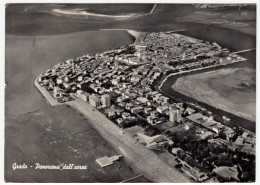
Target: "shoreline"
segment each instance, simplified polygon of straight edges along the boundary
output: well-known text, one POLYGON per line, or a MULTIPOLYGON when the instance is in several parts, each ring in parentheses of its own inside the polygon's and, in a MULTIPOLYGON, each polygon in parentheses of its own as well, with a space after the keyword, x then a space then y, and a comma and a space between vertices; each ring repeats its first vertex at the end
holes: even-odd
POLYGON ((256 32, 253 30, 243 29, 243 26, 235 26, 231 24, 219 23, 215 23, 207 22, 207 20, 205 21, 200 21, 202 20, 197 21, 197 20, 194 21, 190 20, 178 19, 177 22, 182 23, 193 23, 197 24, 210 25, 218 27, 223 27, 221 28, 229 29, 231 30, 240 32, 244 34, 256 37, 256 32))
POLYGON ((143 174, 145 178, 153 182, 168 182, 175 183, 186 182, 191 182, 191 180, 176 169, 173 168, 169 165, 163 161, 154 153, 136 141, 129 135, 127 133, 123 133, 123 130, 121 129, 108 119, 104 115, 89 104, 82 101, 77 100, 75 101, 67 102, 67 104, 81 113, 88 119, 90 124, 115 148, 118 152, 122 154, 129 164, 136 171, 143 174), (92 115, 95 114, 95 116, 92 115))
POLYGON ((109 29, 98 29, 101 31, 125 31, 130 35, 134 37, 136 40, 139 36, 141 34, 137 31, 128 29, 111 29, 107 28, 109 29))
MULTIPOLYGON (((94 129, 97 130, 104 139, 111 144, 112 147, 119 153, 123 155, 126 160, 128 164, 134 171, 134 172, 143 174, 145 178, 151 181, 156 182, 191 182, 191 180, 176 169, 173 168, 169 165, 163 161, 154 153, 139 143, 135 141, 132 137, 125 133, 117 126, 94 107, 92 107, 89 103, 79 100, 74 100, 65 103, 80 113, 84 115, 94 129), (94 117, 93 114, 97 114, 94 117), (148 155, 151 158, 147 158, 148 155)), ((51 106, 56 106, 62 104, 57 102, 49 93, 47 90, 40 86, 37 80, 42 75, 39 75, 36 79, 34 83, 35 87, 40 91, 47 101, 51 106)))
MULTIPOLYGON (((246 110, 242 111, 243 110, 237 110, 235 107, 240 105, 234 103, 232 107, 230 104, 225 104, 224 100, 221 100, 220 96, 218 99, 211 98, 211 96, 208 96, 202 93, 201 92, 201 96, 199 95, 200 93, 197 93, 196 95, 192 93, 193 89, 192 87, 192 83, 188 84, 191 86, 184 85, 183 87, 184 79, 181 78, 183 78, 191 76, 190 80, 192 80, 192 76, 201 74, 203 73, 197 73, 199 74, 194 74, 186 75, 182 77, 177 78, 175 82, 171 87, 172 88, 176 91, 187 96, 192 98, 210 105, 223 110, 231 113, 238 116, 253 122, 255 122, 255 116, 250 114, 250 110, 248 113, 246 110)), ((222 69, 218 69, 221 70, 237 70, 234 68, 224 68, 222 69)), ((213 71, 204 72, 205 75, 216 71, 215 70, 213 71)), ((213 92, 217 90, 213 89, 212 89, 213 92)), ((225 100, 228 101, 228 99, 225 100)))
MULTIPOLYGON (((217 67, 225 67, 225 66, 234 64, 239 63, 243 61, 247 61, 247 59, 243 58, 242 59, 238 61, 234 61, 227 63, 222 63, 217 65, 211 66, 207 66, 202 68, 194 69, 187 71, 182 71, 177 73, 171 74, 170 74, 163 79, 164 80, 160 82, 160 85, 158 89, 162 92, 163 92, 161 89, 163 85, 167 80, 169 78, 173 76, 189 73, 191 73, 202 70, 210 70, 217 67)), ((214 107, 206 102, 201 101, 191 97, 187 96, 186 95, 174 90, 176 92, 187 97, 196 101, 197 102, 205 104, 216 109, 222 110, 222 112, 234 115, 240 118, 244 119, 248 121, 254 122, 256 121, 249 120, 239 115, 234 114, 233 112, 227 111, 223 109, 214 107)), ((124 29, 98 29, 101 31, 111 30, 111 31, 115 30, 122 31, 126 31, 127 33, 135 38, 135 41, 132 43, 135 44, 135 43, 142 32, 134 31, 136 30, 124 29)), ((43 91, 44 93, 41 92, 41 90, 39 90, 44 96, 46 99, 50 99, 51 100, 47 102, 53 102, 51 103, 55 105, 57 104, 57 100, 53 99, 53 98, 48 96, 49 93, 44 89, 43 91), (46 95, 46 96, 44 95, 45 93, 46 95)), ((35 81, 40 87, 40 89, 42 89, 40 85, 39 85, 37 81, 35 81)), ((165 92, 167 96, 172 97, 167 93, 165 92)), ((243 126, 241 126, 243 128, 248 130, 248 129, 243 126)), ((249 130, 252 131, 250 128, 249 130)), ((240 124, 238 125, 240 126, 240 124)), ((254 130, 253 132, 255 132, 254 130)), ((38 77, 37 78, 38 80, 38 77)))
POLYGON ((146 16, 152 14, 154 11, 157 5, 158 4, 154 4, 153 8, 148 12, 146 13, 130 13, 123 15, 109 15, 97 13, 93 13, 85 11, 82 11, 82 9, 66 10, 58 9, 52 9, 51 12, 53 13, 67 15, 72 15, 85 16, 106 18, 117 20, 125 20, 133 18, 137 18, 142 16, 146 16))
POLYGON ((247 59, 243 58, 242 60, 230 62, 228 63, 224 63, 215 65, 209 66, 204 67, 190 70, 186 71, 183 71, 175 73, 170 74, 164 78, 164 79, 161 83, 159 87, 160 91, 161 89, 161 88, 165 82, 169 77, 179 75, 193 72, 197 71, 206 70, 204 69, 209 69, 222 66, 225 66, 241 62, 247 61, 247 59))
MULTIPOLYGON (((39 76, 38 75, 34 81, 34 85, 39 91, 47 101, 50 105, 55 106, 63 103, 60 103, 50 95, 50 93, 38 83, 38 78, 48 69, 44 70, 39 76)), ((133 45, 139 36, 140 35, 139 32, 135 31, 136 30, 122 29, 101 29, 98 31, 111 31, 115 30, 119 31, 122 30, 120 31, 125 31, 130 35, 134 37, 135 39, 133 43, 133 45)), ((82 33, 87 31, 80 31, 82 32, 78 32, 78 33, 82 33)), ((56 65, 60 63, 62 62, 57 63, 56 65)))
MULTIPOLYGON (((173 78, 172 81, 169 86, 171 87, 177 80, 179 78, 183 76, 190 75, 187 73, 182 73, 178 74, 174 73, 176 74, 170 74, 164 78, 158 83, 157 87, 160 92, 169 97, 184 100, 188 102, 192 102, 201 106, 212 112, 214 114, 220 117, 225 116, 230 118, 232 122, 236 123, 237 125, 241 127, 245 130, 255 133, 256 131, 256 122, 252 121, 249 120, 229 112, 216 107, 209 104, 196 99, 181 93, 171 88, 169 92, 168 88, 164 87, 165 84, 169 83, 168 78, 173 78), (174 96, 170 95, 174 92, 174 96)), ((224 65, 214 66, 218 69, 225 69, 228 67, 226 66, 231 67, 239 63, 240 62, 236 62, 229 65, 224 65)), ((215 68, 210 67, 212 68, 206 68, 202 69, 204 73, 205 72, 211 71, 215 68)), ((199 70, 191 72, 191 74, 196 74, 200 71, 199 70)))
POLYGON ((40 75, 35 79, 34 84, 35 86, 44 97, 47 101, 47 103, 48 103, 52 106, 60 105, 62 103, 60 103, 50 95, 50 93, 43 87, 38 83, 38 78, 42 75, 40 75))
MULTIPOLYGON (((123 133, 121 129, 108 119, 100 112, 89 104, 85 102, 78 100, 74 100, 65 103, 84 115, 88 120, 92 119, 102 119, 100 120, 93 120, 89 121, 94 129, 98 131, 105 140, 108 141, 115 150, 125 156, 128 165, 132 168, 134 172, 142 173, 144 177, 151 181, 156 182, 192 182, 189 178, 185 176, 177 169, 173 168, 169 165, 163 161, 154 153, 148 149, 144 146, 137 142, 130 136, 123 133), (98 113, 97 117, 92 115, 93 113, 98 113), (153 160, 148 159, 147 156, 150 156, 153 160), (124 140, 121 138, 125 136, 124 140), (142 160, 139 159, 141 155, 142 160), (135 150, 137 146, 138 150, 135 150), (105 124, 100 124, 105 122, 105 124), (111 130, 113 127, 113 131, 111 130)), ((43 74, 41 74, 35 79, 34 84, 35 86, 40 92, 46 100, 51 106, 56 106, 62 104, 52 97, 48 91, 38 83, 38 78, 43 74)), ((123 29, 131 35, 137 39, 139 35, 139 32, 133 30, 129 30, 123 29)))
POLYGON ((137 13, 132 13, 124 15, 108 15, 104 14, 92 13, 86 11, 76 10, 68 10, 54 9, 50 12, 57 15, 73 16, 86 16, 86 20, 88 16, 91 17, 103 18, 115 20, 126 20, 134 18, 137 18, 143 16, 150 15, 152 12, 136 14, 137 13))
MULTIPOLYGON (((136 141, 111 121, 105 117, 106 116, 97 110, 97 109, 86 102, 78 100, 74 100, 65 103, 84 115, 84 117, 88 119, 93 128, 98 131, 105 140, 112 145, 112 146, 118 153, 122 154, 131 167, 134 169, 134 172, 142 173, 144 177, 153 182, 192 182, 189 178, 185 176, 177 169, 173 168, 168 164, 160 159, 157 155, 136 141)), ((164 78, 159 87, 159 90, 162 91, 161 88, 166 80, 172 76, 189 73, 196 71, 199 71, 207 69, 211 69, 222 66, 224 67, 228 65, 248 60, 244 58, 238 61, 227 62, 219 64, 212 66, 208 66, 201 68, 191 70, 187 71, 182 71, 177 73, 171 74, 164 78)), ((55 106, 59 104, 50 94, 47 90, 40 86, 38 82, 38 78, 42 75, 39 75, 35 81, 35 85, 51 105, 55 106)), ((134 37, 135 37, 135 42, 141 34, 133 30, 123 29, 111 29, 114 30, 124 30, 134 37)))
MULTIPOLYGON (((78 34, 81 33, 91 32, 106 31, 126 31, 131 35, 128 31, 127 29, 98 29, 94 30, 94 29, 92 30, 74 31, 66 33, 56 34, 46 34, 34 35, 18 34, 6 34, 6 37, 15 37, 20 36, 28 38, 35 37, 33 36, 41 38, 48 37, 53 37, 67 35, 72 35, 76 33, 78 34)), ((135 30, 130 30, 133 31, 135 30)))
POLYGON ((138 14, 134 14, 118 15, 110 15, 100 14, 92 13, 85 11, 79 10, 81 9, 69 10, 53 9, 52 12, 59 13, 59 14, 72 15, 76 15, 89 16, 104 17, 108 18, 123 19, 130 18, 135 16, 138 14))

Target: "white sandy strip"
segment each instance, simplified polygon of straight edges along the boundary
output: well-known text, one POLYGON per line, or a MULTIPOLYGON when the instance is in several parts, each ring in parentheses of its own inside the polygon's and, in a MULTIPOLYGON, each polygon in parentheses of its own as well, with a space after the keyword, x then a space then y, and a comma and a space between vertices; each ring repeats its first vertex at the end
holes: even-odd
POLYGON ((80 9, 70 10, 66 10, 56 9, 51 10, 56 13, 71 15, 80 15, 89 16, 104 17, 108 18, 123 19, 132 17, 137 15, 138 14, 134 14, 120 15, 111 15, 99 14, 91 13, 84 11, 78 10, 80 9))
POLYGON ((157 4, 155 4, 150 12, 145 14, 135 14, 135 13, 123 15, 110 15, 100 14, 92 13, 85 11, 80 10, 82 9, 67 10, 55 9, 51 10, 56 13, 64 14, 69 15, 77 15, 92 16, 108 18, 118 19, 119 20, 132 18, 136 18, 138 17, 152 14, 155 9, 157 4))

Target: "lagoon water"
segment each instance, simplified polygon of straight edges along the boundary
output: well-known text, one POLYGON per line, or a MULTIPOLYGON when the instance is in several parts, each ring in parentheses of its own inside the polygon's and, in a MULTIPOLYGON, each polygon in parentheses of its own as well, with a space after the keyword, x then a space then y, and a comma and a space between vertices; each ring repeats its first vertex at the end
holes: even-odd
MULTIPOLYGON (((194 37, 199 39, 208 41, 213 42, 217 42, 220 46, 228 48, 231 51, 238 51, 242 50, 256 47, 256 37, 237 31, 215 26, 209 25, 195 24, 191 23, 187 24, 186 23, 181 25, 188 29, 182 34, 194 37)), ((178 78, 184 76, 191 74, 197 74, 197 72, 192 72, 192 73, 181 75, 172 76, 166 80, 162 87, 162 91, 167 95, 176 97, 189 102, 195 102, 205 107, 217 115, 222 116, 224 115, 228 117, 234 122, 242 127, 254 132, 256 127, 255 122, 240 117, 233 114, 214 107, 209 105, 206 101, 202 101, 198 99, 187 96, 177 91, 172 87, 178 78)), ((247 68, 253 71, 251 75, 253 81, 251 83, 254 87, 251 88, 255 89, 256 65, 256 52, 254 51, 244 53, 239 54, 249 60, 247 61, 238 63, 227 66, 221 67, 219 68, 247 68)), ((254 105, 251 101, 247 103, 243 103, 245 107, 251 104, 250 110, 254 109, 254 105)), ((256 91, 250 91, 250 96, 256 96, 256 91)), ((204 71, 207 72, 213 69, 208 69, 204 71)), ((231 112, 237 111, 235 109, 231 112)), ((196 88, 200 88, 199 86, 196 88)))
POLYGON ((34 81, 37 76, 49 68, 60 62, 70 58, 75 58, 89 53, 92 54, 104 51, 121 46, 133 43, 133 38, 125 31, 87 31, 83 32, 71 33, 70 34, 50 36, 32 36, 10 35, 6 35, 6 82, 7 86, 6 91, 6 115, 11 117, 23 114, 40 108, 47 105, 47 104, 41 95, 36 89, 33 84, 34 81))
POLYGON ((177 80, 172 87, 177 91, 188 96, 211 105, 249 120, 255 121, 256 113, 255 109, 256 105, 256 94, 255 96, 256 88, 254 70, 247 68, 224 68, 226 69, 214 70, 207 72, 184 76, 177 79, 177 80))
MULTIPOLYGON (((84 25, 84 20, 67 18, 36 12, 34 12, 35 19, 29 13, 22 16, 18 19, 23 23, 19 23, 14 22, 7 26, 6 47, 6 81, 7 85, 6 94, 6 115, 11 116, 15 116, 26 113, 47 105, 43 98, 33 86, 33 80, 42 72, 57 63, 68 58, 74 58, 89 53, 94 53, 104 51, 108 49, 132 43, 134 39, 124 31, 94 31, 76 32, 80 30, 86 30, 99 29, 90 25, 94 24, 101 26, 102 23, 88 20, 84 25), (51 21, 50 28, 50 35, 37 35, 41 33, 41 28, 45 24, 46 18, 51 21), (31 33, 24 26, 29 20, 34 31, 31 33), (54 26, 57 21, 59 27, 55 29, 54 26), (14 28, 14 23, 19 25, 14 28), (23 34, 28 35, 23 37, 23 34), (67 32, 73 32, 67 34, 67 32)), ((236 51, 244 49, 252 48, 256 47, 255 36, 245 34, 237 31, 211 25, 207 25, 191 23, 179 23, 177 22, 172 25, 187 29, 183 34, 200 39, 219 43, 222 47, 226 47, 232 51, 236 51)), ((249 68, 256 69, 256 55, 254 51, 240 55, 250 60, 228 67, 249 68)), ((174 94, 175 92, 171 87, 174 82, 168 82, 165 88, 168 94, 174 94)), ((12 22, 13 17, 7 16, 7 21, 12 22)), ((41 34, 46 34, 46 31, 41 34)))
MULTIPOLYGON (((41 12, 34 12, 32 13, 24 11, 26 7, 15 6, 12 8, 7 8, 6 29, 5 68, 6 66, 5 77, 7 87, 5 93, 5 111, 6 117, 13 117, 37 110, 35 113, 24 115, 27 119, 20 121, 10 119, 10 126, 7 121, 6 138, 11 137, 16 140, 11 143, 6 142, 6 148, 11 150, 5 150, 11 164, 18 155, 25 155, 24 148, 24 142, 28 146, 35 148, 46 145, 39 139, 39 143, 34 144, 28 130, 24 125, 31 125, 30 129, 34 135, 42 134, 42 130, 36 128, 49 119, 57 118, 54 124, 59 123, 63 123, 63 117, 58 118, 51 106, 47 108, 50 114, 45 114, 43 110, 38 110, 39 109, 48 105, 44 99, 33 84, 36 77, 42 72, 56 64, 69 58, 75 58, 85 54, 101 52, 113 48, 133 43, 133 39, 126 31, 89 31, 101 29, 103 24, 102 21, 74 19, 59 17, 41 12), (41 114, 45 116, 40 119, 37 117, 41 114), (12 136, 20 136, 17 138, 12 136), (19 11, 19 14, 14 13, 19 11)), ((233 31, 222 28, 211 26, 186 23, 183 24, 179 23, 179 27, 188 29, 182 34, 217 43, 232 50, 247 49, 255 46, 255 37, 240 33, 239 31, 233 31)), ((229 67, 249 67, 255 69, 256 64, 255 59, 255 51, 242 55, 251 59, 247 62, 233 65, 229 67)), ((192 100, 187 97, 183 96, 170 87, 175 83, 174 79, 171 79, 164 85, 166 93, 172 93, 187 100, 192 100)), ((250 122, 243 122, 254 129, 256 123, 250 122)), ((60 154, 58 157, 63 157, 63 149, 59 149, 60 154)), ((41 178, 48 179, 50 176, 42 174, 41 178)), ((20 178, 25 180, 29 174, 26 174, 20 178)), ((52 154, 46 158, 46 161, 53 157, 52 154)), ((31 158, 30 152, 24 157, 31 158)), ((73 117, 76 123, 79 118, 73 117)), ((183 12, 182 8, 176 8, 181 12, 183 12)), ((17 178, 13 175, 12 177, 14 181, 17 178)), ((98 177, 94 176, 93 178, 98 181, 98 177)), ((89 137, 93 136, 88 131, 89 137)), ((101 137, 94 133, 95 137, 101 137)), ((90 142, 91 146, 96 143, 90 142)), ((6 163, 5 169, 9 166, 6 163)), ((160 26, 159 22, 155 23, 160 26)), ((135 174, 128 173, 132 176, 135 174)), ((172 23, 173 27, 176 23, 172 23)), ((120 173, 121 169, 117 171, 120 173)), ((88 124, 86 120, 85 124, 88 124)), ((86 182, 90 179, 86 179, 86 182)))
MULTIPOLYGON (((21 16, 24 21, 13 21, 16 30, 14 33, 12 28, 6 30, 5 63, 5 79, 6 83, 5 98, 5 114, 6 118, 5 143, 5 180, 9 182, 118 182, 137 175, 131 169, 125 161, 118 162, 116 166, 112 169, 103 170, 96 164, 95 159, 104 155, 112 155, 104 151, 114 151, 112 146, 105 141, 82 117, 73 110, 69 110, 68 113, 64 112, 68 108, 64 105, 59 107, 50 107, 42 96, 34 86, 34 80, 40 74, 60 62, 70 58, 75 58, 87 54, 93 54, 121 46, 133 43, 133 37, 129 35, 126 31, 82 31, 91 29, 83 29, 79 32, 83 20, 65 20, 68 22, 63 22, 64 18, 60 18, 55 16, 42 17, 37 14, 34 19, 30 14, 25 13, 21 16), (45 172, 34 170, 20 172, 18 171, 13 171, 11 167, 13 163, 26 163, 33 164, 37 162, 42 162, 46 164, 57 164, 59 162, 81 164, 87 164, 88 168, 87 172, 76 173, 75 171, 43 171, 45 172), (66 121, 68 128, 68 136, 74 133, 76 140, 72 141, 71 137, 64 136, 64 141, 53 147, 53 143, 45 141, 54 138, 50 133, 55 131, 54 136, 58 138, 63 135, 63 131, 66 121), (52 17, 59 24, 64 24, 71 23, 66 26, 60 27, 51 26, 44 30, 49 30, 51 34, 39 34, 42 26, 47 24, 52 17), (29 26, 28 23, 33 23, 38 21, 42 18, 41 23, 34 24, 29 26), (74 150, 70 149, 71 142, 75 142, 74 150), (81 151, 76 155, 82 155, 81 159, 76 156, 74 151, 81 151), (54 129, 47 128, 52 121, 54 129), (90 137, 88 138, 83 138, 80 143, 78 137, 90 137), (34 28, 33 33, 28 29, 34 28), (65 155, 69 148, 71 151, 65 155), (84 150, 88 151, 86 153, 82 152, 84 150), (76 24, 76 28, 72 27, 76 24), (26 117, 26 121, 22 119, 26 117), (82 126, 78 125, 82 122, 82 126)), ((148 182, 143 177, 140 181, 148 182)))

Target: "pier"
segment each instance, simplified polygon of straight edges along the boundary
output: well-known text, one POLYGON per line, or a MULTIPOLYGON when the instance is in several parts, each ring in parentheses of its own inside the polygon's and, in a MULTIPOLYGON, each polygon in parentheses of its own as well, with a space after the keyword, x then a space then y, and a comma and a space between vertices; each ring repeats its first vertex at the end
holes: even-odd
POLYGON ((158 4, 155 4, 150 12, 151 15, 155 9, 157 5, 158 4))
POLYGON ((239 51, 234 52, 231 54, 237 54, 247 52, 256 50, 256 48, 250 48, 252 49, 247 49, 239 51))

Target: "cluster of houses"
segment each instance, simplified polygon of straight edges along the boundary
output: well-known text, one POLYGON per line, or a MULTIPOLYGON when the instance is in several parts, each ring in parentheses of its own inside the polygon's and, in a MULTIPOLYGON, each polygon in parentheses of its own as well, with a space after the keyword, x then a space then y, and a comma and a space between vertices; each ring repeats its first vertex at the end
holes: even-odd
POLYGON ((217 43, 211 43, 192 38, 175 33, 166 32, 164 33, 153 33, 147 34, 144 40, 139 42, 136 47, 138 52, 138 56, 145 56, 146 60, 154 61, 161 64, 165 66, 166 70, 175 71, 185 71, 213 65, 232 61, 236 60, 237 61, 243 60, 245 59, 233 53, 231 53, 225 48, 221 48, 217 43))
MULTIPOLYGON (((240 150, 246 151, 250 153, 254 153, 255 145, 255 136, 246 132, 237 138, 235 142, 230 141, 234 136, 235 132, 230 128, 210 118, 198 113, 190 107, 184 107, 182 103, 174 103, 167 97, 152 88, 153 83, 168 72, 173 71, 189 70, 195 68, 200 68, 206 65, 212 65, 220 62, 239 59, 237 55, 231 54, 225 49, 223 49, 215 43, 210 43, 198 40, 173 33, 150 33, 145 36, 143 40, 138 43, 134 46, 128 46, 94 55, 85 55, 76 59, 71 59, 56 65, 51 69, 44 72, 38 79, 40 85, 48 90, 51 95, 60 102, 64 102, 77 99, 90 103, 94 107, 101 108, 106 115, 110 118, 116 117, 115 123, 119 125, 127 121, 134 121, 140 118, 163 133, 168 130, 172 132, 177 132, 181 130, 188 130, 192 128, 196 128, 196 134, 203 139, 224 133, 227 139, 222 141, 215 139, 211 139, 211 142, 226 144, 231 143, 240 146, 240 150)), ((184 165, 183 169, 198 181, 202 181, 207 176, 189 165, 184 165)))
MULTIPOLYGON (((201 170, 196 167, 190 166, 187 162, 182 160, 179 157, 178 159, 179 163, 182 164, 181 169, 182 171, 194 180, 198 182, 202 182, 208 179, 209 178, 206 173, 202 172, 201 170)), ((173 148, 171 152, 172 152, 173 155, 178 156, 178 153, 184 153, 186 156, 186 160, 189 161, 191 161, 189 160, 195 161, 191 156, 180 148, 173 148)))
POLYGON ((210 142, 220 145, 224 144, 224 145, 228 146, 228 148, 234 151, 241 151, 246 153, 255 155, 255 134, 245 130, 242 134, 238 136, 236 140, 233 143, 232 141, 235 135, 235 131, 231 128, 224 125, 214 120, 213 119, 212 117, 208 117, 203 115, 199 113, 197 113, 186 117, 189 119, 189 120, 209 130, 210 131, 214 132, 214 134, 218 134, 223 133, 226 139, 225 140, 218 138, 215 139, 211 139, 210 142))

